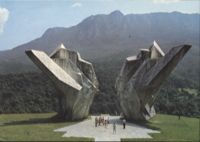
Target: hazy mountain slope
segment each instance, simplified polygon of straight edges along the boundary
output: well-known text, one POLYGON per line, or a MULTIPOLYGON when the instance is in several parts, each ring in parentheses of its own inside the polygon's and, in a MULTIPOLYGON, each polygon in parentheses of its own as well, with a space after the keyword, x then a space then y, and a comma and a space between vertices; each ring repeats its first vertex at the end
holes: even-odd
POLYGON ((185 43, 192 44, 192 48, 178 65, 174 71, 164 83, 159 93, 160 95, 156 102, 155 107, 158 112, 174 114, 177 114, 180 108, 182 111, 182 115, 193 116, 199 116, 200 110, 199 98, 199 36, 200 14, 184 14, 175 12, 171 13, 134 14, 124 15, 118 11, 116 11, 108 15, 102 15, 90 16, 77 25, 69 28, 53 28, 49 29, 40 37, 32 41, 19 46, 10 50, 0 52, 0 74, 5 72, 7 75, 0 75, 0 113, 25 112, 40 112, 55 111, 58 105, 55 87, 48 78, 44 74, 29 72, 31 73, 11 74, 6 73, 14 73, 33 71, 37 69, 24 53, 25 49, 35 49, 42 50, 48 53, 54 50, 59 43, 64 43, 66 47, 79 51, 82 57, 89 60, 93 63, 95 71, 98 77, 100 90, 95 98, 91 109, 91 113, 107 113, 112 114, 119 113, 120 109, 114 86, 116 78, 124 61, 127 56, 134 55, 138 53, 139 48, 147 48, 152 44, 153 40, 157 40, 160 45, 165 52, 174 46, 185 43), (187 91, 180 91, 180 88, 187 91), (193 96, 194 92, 198 94, 193 96))
POLYGON ((140 14, 135 14, 123 15, 120 11, 115 11, 108 15, 101 15, 91 16, 87 18, 77 25, 69 28, 51 28, 46 31, 41 37, 12 49, 13 50, 9 50, 0 52, 0 73, 19 72, 26 71, 30 69, 25 66, 30 64, 33 65, 23 52, 27 49, 33 49, 42 50, 49 53, 55 49, 59 43, 63 43, 69 48, 79 51, 83 57, 87 59, 96 61, 97 59, 100 60, 113 56, 113 60, 118 57, 114 56, 118 54, 122 58, 137 52, 139 48, 147 48, 151 44, 153 40, 157 40, 161 44, 165 51, 166 51, 174 45, 186 43, 194 45, 192 49, 194 53, 198 53, 199 49, 199 14, 184 14, 176 12, 170 13, 162 13, 140 14), (16 65, 19 68, 15 69, 16 65))

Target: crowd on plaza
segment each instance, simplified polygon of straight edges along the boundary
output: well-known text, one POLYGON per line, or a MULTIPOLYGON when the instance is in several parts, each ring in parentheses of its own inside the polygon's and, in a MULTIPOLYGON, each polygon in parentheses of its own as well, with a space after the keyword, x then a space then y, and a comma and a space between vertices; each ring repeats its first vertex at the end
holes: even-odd
MULTIPOLYGON (((96 116, 95 119, 95 127, 102 126, 104 126, 106 129, 108 125, 111 124, 109 118, 109 116, 105 116, 101 115, 100 116, 96 116)), ((114 122, 112 123, 113 127, 113 134, 116 134, 116 124, 117 126, 116 122, 114 122)), ((126 120, 124 119, 122 120, 123 128, 124 130, 126 127, 126 120)))

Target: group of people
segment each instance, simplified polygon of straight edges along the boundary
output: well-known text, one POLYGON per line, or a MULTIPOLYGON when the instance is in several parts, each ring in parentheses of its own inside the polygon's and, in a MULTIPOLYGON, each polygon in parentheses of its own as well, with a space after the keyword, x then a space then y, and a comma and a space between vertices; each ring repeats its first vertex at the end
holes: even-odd
MULTIPOLYGON (((109 119, 109 116, 106 117, 102 116, 97 117, 96 115, 95 120, 95 127, 101 126, 101 125, 105 126, 106 129, 108 127, 106 126, 110 123, 109 119)), ((114 122, 113 125, 113 134, 116 134, 116 122, 114 122)), ((124 119, 122 120, 123 128, 124 130, 126 127, 126 120, 124 119)))
POLYGON ((100 126, 101 126, 101 124, 107 128, 107 126, 109 123, 109 119, 108 115, 106 119, 104 116, 101 116, 97 117, 96 115, 95 120, 95 127, 100 126))

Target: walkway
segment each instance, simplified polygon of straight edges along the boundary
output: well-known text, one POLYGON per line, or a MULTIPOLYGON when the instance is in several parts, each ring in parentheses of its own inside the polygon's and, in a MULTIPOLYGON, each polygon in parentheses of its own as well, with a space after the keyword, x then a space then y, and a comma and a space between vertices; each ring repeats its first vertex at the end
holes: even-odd
POLYGON ((62 128, 60 128, 53 131, 58 132, 64 132, 66 133, 62 136, 65 137, 88 137, 95 138, 95 141, 120 141, 121 138, 151 138, 151 136, 147 133, 159 133, 161 132, 157 131, 151 129, 148 129, 144 127, 136 125, 137 124, 127 123, 126 125, 126 129, 123 129, 123 127, 121 123, 121 120, 119 120, 119 116, 109 116, 110 121, 110 125, 109 123, 106 129, 105 126, 101 126, 95 127, 95 116, 92 116, 92 119, 86 120, 76 124, 62 128), (116 134, 113 134, 113 127, 112 123, 114 122, 117 124, 116 127, 116 134))

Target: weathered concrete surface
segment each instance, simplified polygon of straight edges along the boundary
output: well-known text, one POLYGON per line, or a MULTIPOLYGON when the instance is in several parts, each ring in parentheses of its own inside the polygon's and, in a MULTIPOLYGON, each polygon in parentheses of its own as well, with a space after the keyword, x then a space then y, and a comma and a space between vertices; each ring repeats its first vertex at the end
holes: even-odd
POLYGON ((165 55, 157 43, 154 41, 152 46, 148 49, 141 49, 141 52, 136 56, 128 57, 123 65, 119 75, 116 81, 116 86, 117 94, 119 98, 121 108, 125 117, 129 120, 144 120, 150 118, 156 114, 153 106, 154 101, 158 94, 157 92, 161 86, 162 82, 166 79, 179 62, 191 47, 190 45, 183 45, 174 47, 165 55))
POLYGON ((98 89, 98 83, 92 64, 82 59, 79 53, 65 48, 64 45, 61 44, 57 49, 50 54, 50 57, 45 53, 41 51, 31 50, 26 51, 26 53, 35 64, 53 81, 57 89, 60 93, 59 98, 60 104, 60 108, 59 117, 69 120, 75 120, 82 119, 88 116, 89 110, 93 100, 95 94, 98 89))
POLYGON ((126 129, 123 129, 122 122, 119 118, 121 117, 117 116, 109 116, 110 121, 110 125, 109 123, 106 129, 105 126, 101 126, 95 127, 95 116, 91 116, 91 119, 89 119, 73 125, 61 128, 54 130, 56 132, 62 132, 66 133, 62 136, 65 137, 87 137, 94 138, 96 142, 97 141, 120 141, 121 138, 153 138, 148 134, 151 133, 161 133, 158 131, 147 128, 131 123, 127 123, 126 125, 126 129), (114 121, 116 124, 116 134, 113 134, 113 125, 114 121))

